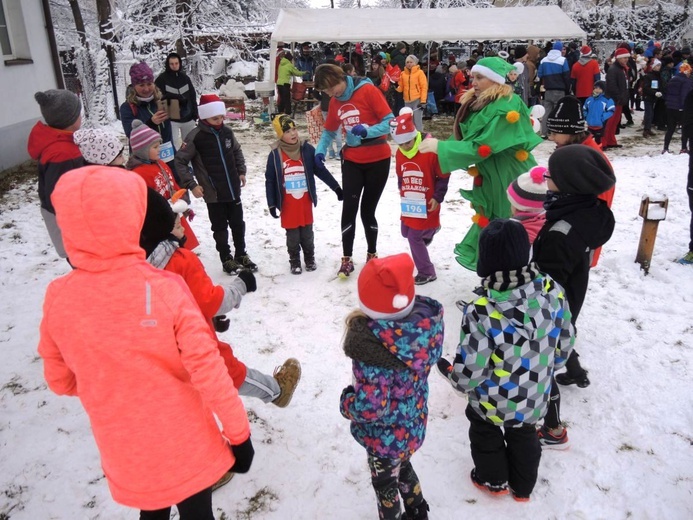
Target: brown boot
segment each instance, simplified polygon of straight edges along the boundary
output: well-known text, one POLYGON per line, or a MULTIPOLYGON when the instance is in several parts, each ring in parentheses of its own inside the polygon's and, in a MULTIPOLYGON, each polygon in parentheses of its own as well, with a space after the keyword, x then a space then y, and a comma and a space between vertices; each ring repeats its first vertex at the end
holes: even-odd
POLYGON ((275 368, 274 377, 277 381, 281 390, 280 394, 272 403, 281 408, 288 406, 298 383, 301 377, 301 366, 299 361, 294 358, 288 358, 282 366, 275 368))

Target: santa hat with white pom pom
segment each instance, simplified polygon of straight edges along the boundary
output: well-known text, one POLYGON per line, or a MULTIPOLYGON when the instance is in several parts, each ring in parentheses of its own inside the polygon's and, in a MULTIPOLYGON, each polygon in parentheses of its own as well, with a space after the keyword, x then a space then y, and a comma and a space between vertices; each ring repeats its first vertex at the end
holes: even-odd
POLYGON ((361 310, 371 319, 379 319, 398 320, 408 315, 414 306, 415 296, 414 273, 414 263, 409 254, 403 253, 396 255, 372 259, 365 265, 358 278, 358 297, 361 310))

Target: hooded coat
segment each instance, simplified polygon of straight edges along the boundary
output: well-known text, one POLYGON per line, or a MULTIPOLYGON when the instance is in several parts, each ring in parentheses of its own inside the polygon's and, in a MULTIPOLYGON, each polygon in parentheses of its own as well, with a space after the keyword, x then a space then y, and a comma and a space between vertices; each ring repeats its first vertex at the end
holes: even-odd
POLYGON ((425 73, 419 65, 415 65, 410 69, 404 68, 401 74, 397 91, 403 93, 405 102, 419 101, 422 105, 427 103, 428 87, 428 82, 425 73))
POLYGON ((67 173, 57 185, 52 198, 74 271, 50 283, 45 297, 38 350, 44 362, 44 374, 49 387, 57 394, 79 397, 88 415, 101 458, 102 467, 115 502, 148 511, 167 507, 210 487, 235 463, 229 444, 239 445, 249 437, 249 425, 244 407, 221 358, 209 326, 182 279, 148 264, 138 243, 146 208, 146 184, 136 174, 99 166, 90 166, 67 173), (216 424, 215 414, 223 428, 223 435, 216 424))
POLYGON ((177 53, 171 53, 166 57, 165 66, 165 71, 160 74, 155 80, 155 84, 162 93, 164 101, 174 99, 178 101, 180 110, 180 119, 172 119, 173 122, 183 123, 198 119, 197 106, 197 99, 196 92, 191 80, 184 71, 182 61, 180 57, 177 53), (169 63, 169 58, 178 58, 180 65, 179 71, 171 71, 169 63))

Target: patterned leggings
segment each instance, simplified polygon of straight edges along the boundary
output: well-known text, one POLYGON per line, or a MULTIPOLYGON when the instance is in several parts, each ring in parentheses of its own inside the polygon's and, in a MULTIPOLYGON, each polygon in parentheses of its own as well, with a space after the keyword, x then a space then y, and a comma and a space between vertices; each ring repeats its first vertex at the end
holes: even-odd
POLYGON ((378 502, 379 516, 380 520, 399 520, 401 516, 400 493, 404 503, 405 509, 415 509, 424 502, 418 477, 411 464, 409 459, 400 460, 384 459, 368 455, 368 462, 371 473, 372 484, 374 488, 378 502))

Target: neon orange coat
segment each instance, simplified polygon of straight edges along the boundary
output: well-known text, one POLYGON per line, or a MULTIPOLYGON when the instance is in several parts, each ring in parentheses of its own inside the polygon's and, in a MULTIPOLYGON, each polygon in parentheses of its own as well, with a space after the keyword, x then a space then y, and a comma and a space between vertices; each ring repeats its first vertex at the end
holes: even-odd
POLYGON ((103 470, 115 501, 134 508, 154 510, 170 506, 214 484, 235 462, 227 440, 234 445, 244 442, 250 435, 246 412, 220 355, 209 326, 182 279, 148 264, 138 243, 146 209, 146 185, 138 175, 101 166, 88 166, 63 174, 51 197, 74 271, 50 283, 45 298, 38 351, 44 361, 44 374, 49 387, 57 394, 78 396, 87 412, 100 454, 103 470), (219 431, 214 413, 222 424, 223 434, 219 431))
POLYGON ((418 100, 421 104, 426 104, 428 91, 428 83, 426 75, 419 65, 414 65, 410 70, 406 68, 402 71, 397 89, 398 92, 403 92, 404 102, 410 102, 418 100))

